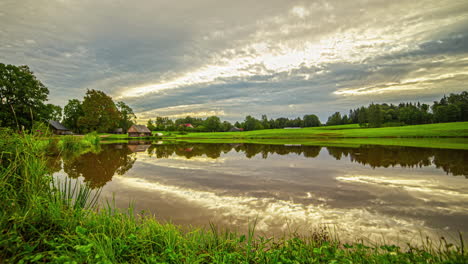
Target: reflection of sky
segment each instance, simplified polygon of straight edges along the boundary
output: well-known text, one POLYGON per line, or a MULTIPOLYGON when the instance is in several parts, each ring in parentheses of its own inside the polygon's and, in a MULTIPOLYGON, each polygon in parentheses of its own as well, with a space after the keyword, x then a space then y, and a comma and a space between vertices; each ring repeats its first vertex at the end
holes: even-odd
POLYGON ((468 181, 463 177, 449 176, 432 166, 421 168, 372 168, 351 162, 348 157, 337 161, 323 148, 318 158, 306 158, 297 154, 281 155, 269 155, 268 159, 262 159, 260 154, 248 160, 243 153, 230 152, 221 156, 218 161, 203 156, 189 159, 175 156, 161 159, 150 157, 145 153, 138 153, 134 167, 125 176, 116 176, 105 186, 103 194, 108 196, 115 191, 117 203, 127 207, 129 200, 134 200, 138 209, 149 209, 160 219, 173 221, 182 224, 205 225, 211 221, 223 226, 246 226, 247 221, 258 218, 258 228, 260 232, 276 233, 292 227, 311 227, 321 224, 331 224, 344 235, 370 237, 379 241, 383 233, 387 239, 403 241, 419 238, 420 231, 434 236, 439 232, 462 230, 467 231, 468 212, 466 206, 468 199, 467 189, 468 181))

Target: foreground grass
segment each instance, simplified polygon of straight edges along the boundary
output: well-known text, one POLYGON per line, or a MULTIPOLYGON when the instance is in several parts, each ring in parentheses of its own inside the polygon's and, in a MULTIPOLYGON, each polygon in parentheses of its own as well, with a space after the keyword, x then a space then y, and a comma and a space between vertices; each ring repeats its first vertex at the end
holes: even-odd
POLYGON ((153 216, 145 214, 136 215, 131 208, 127 211, 120 211, 109 205, 99 210, 93 205, 95 197, 87 187, 70 183, 57 184, 48 172, 42 157, 46 147, 41 141, 27 135, 21 137, 15 136, 0 135, 0 144, 2 148, 0 172, 0 200, 3 204, 0 208, 0 263, 27 263, 40 262, 63 263, 468 263, 467 249, 462 242, 458 245, 451 245, 442 240, 440 246, 434 247, 430 246, 401 248, 393 245, 369 246, 358 242, 351 244, 343 244, 329 237, 326 232, 319 231, 308 237, 301 237, 294 234, 276 239, 256 236, 252 225, 249 233, 245 235, 227 231, 223 232, 212 226, 211 230, 204 230, 159 223, 153 216))

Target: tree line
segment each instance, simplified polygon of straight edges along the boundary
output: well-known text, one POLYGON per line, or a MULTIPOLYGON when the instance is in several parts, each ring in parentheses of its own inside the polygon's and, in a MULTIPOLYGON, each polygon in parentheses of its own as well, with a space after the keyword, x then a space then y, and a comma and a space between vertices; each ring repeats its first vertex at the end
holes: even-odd
MULTIPOLYGON (((326 123, 326 126, 352 124, 358 124, 362 127, 371 127, 396 126, 451 122, 468 121, 468 92, 464 91, 459 94, 451 94, 442 98, 438 101, 434 101, 432 105, 418 103, 401 103, 397 105, 391 104, 372 104, 354 109, 350 109, 349 114, 342 115, 340 112, 336 112, 329 117, 326 123)), ((246 116, 244 120, 233 124, 227 121, 222 121, 218 116, 212 116, 205 119, 187 116, 187 117, 173 120, 167 117, 158 117, 148 120, 147 126, 150 130, 171 131, 217 132, 222 132, 229 131, 234 127, 246 131, 266 129, 279 129, 289 127, 316 127, 322 125, 318 117, 314 114, 304 115, 305 116, 291 119, 283 117, 273 119, 269 119, 265 114, 258 119, 250 115, 246 116)))
POLYGON ((328 118, 326 125, 358 124, 362 127, 375 127, 390 126, 411 125, 437 123, 465 121, 468 121, 468 92, 464 91, 459 94, 451 94, 442 98, 438 101, 434 101, 432 105, 418 103, 401 103, 397 105, 391 104, 371 104, 366 107, 362 107, 350 110, 348 115, 342 115, 338 112, 336 112, 328 118))
POLYGON ((267 115, 262 115, 260 120, 250 115, 245 117, 244 121, 236 122, 233 124, 228 121, 221 121, 220 117, 214 116, 208 117, 205 119, 187 116, 188 117, 173 120, 167 117, 156 117, 153 121, 153 119, 148 120, 147 126, 150 130, 157 131, 184 131, 207 132, 222 132, 231 131, 232 127, 246 131, 266 129, 273 129, 289 127, 312 127, 321 126, 319 118, 315 115, 306 115, 302 118, 298 117, 299 118, 291 119, 282 117, 275 119, 268 119, 267 115))

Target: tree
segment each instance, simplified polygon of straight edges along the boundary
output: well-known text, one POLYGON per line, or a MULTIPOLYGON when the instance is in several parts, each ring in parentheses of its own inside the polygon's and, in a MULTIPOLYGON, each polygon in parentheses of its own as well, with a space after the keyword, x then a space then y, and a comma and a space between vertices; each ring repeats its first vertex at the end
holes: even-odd
POLYGON ((220 130, 222 127, 221 122, 219 118, 220 117, 214 116, 210 116, 212 117, 208 117, 204 122, 203 125, 207 130, 211 132, 215 132, 220 131, 220 130))
POLYGON ((150 118, 147 122, 147 128, 152 131, 156 130, 156 125, 155 127, 154 123, 150 118))
POLYGON ((260 121, 249 115, 250 116, 246 116, 244 123, 244 128, 246 131, 257 130, 263 129, 263 127, 260 121))
POLYGON ((19 130, 23 127, 30 129, 34 121, 45 121, 49 112, 45 103, 48 98, 49 90, 35 76, 28 66, 22 66, 6 65, 0 62, 0 126, 5 127, 13 127, 19 130))
POLYGON ((367 110, 365 107, 360 107, 358 113, 358 122, 361 128, 367 126, 368 119, 367 110))
POLYGON ((112 98, 101 91, 95 90, 88 90, 82 104, 83 114, 78 120, 78 124, 82 127, 84 132, 94 131, 103 132, 109 132, 116 128, 118 123, 120 119, 120 114, 116 106, 112 100, 112 98))
POLYGON ((135 122, 136 117, 134 113, 132 108, 123 102, 121 101, 116 104, 118 110, 120 114, 120 118, 118 124, 119 127, 123 129, 123 131, 128 131, 128 130, 135 122))
POLYGON ((45 108, 45 112, 46 111, 43 115, 47 120, 52 120, 59 121, 59 123, 62 119, 62 109, 60 106, 51 104, 47 104, 45 108))
POLYGON ((333 125, 338 125, 342 124, 342 118, 340 112, 336 112, 331 116, 329 117, 326 124, 330 126, 333 125))
POLYGON ((376 104, 371 104, 368 109, 368 117, 369 127, 381 127, 381 126, 383 122, 383 113, 380 107, 380 105, 376 104))
POLYGON ((82 105, 80 101, 76 99, 71 99, 73 100, 69 100, 67 104, 64 108, 63 115, 63 124, 69 129, 73 131, 78 133, 82 131, 79 129, 78 122, 79 118, 83 116, 83 112, 82 105))
POLYGON ((268 129, 270 128, 270 124, 268 120, 267 115, 262 115, 261 120, 262 120, 261 122, 263 129, 268 129))
POLYGON ((233 126, 230 122, 226 121, 225 120, 222 124, 222 131, 226 131, 225 132, 230 130, 233 126))

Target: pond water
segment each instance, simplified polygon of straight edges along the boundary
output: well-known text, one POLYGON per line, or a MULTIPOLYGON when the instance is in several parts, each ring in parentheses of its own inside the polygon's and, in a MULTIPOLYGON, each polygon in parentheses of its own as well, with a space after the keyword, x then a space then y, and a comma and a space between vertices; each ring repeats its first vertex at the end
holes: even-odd
POLYGON ((152 143, 104 144, 100 153, 89 153, 76 157, 51 158, 50 167, 57 177, 79 178, 93 188, 102 188, 101 201, 114 198, 118 207, 127 208, 132 200, 137 213, 141 210, 150 211, 160 220, 178 224, 207 227, 210 223, 242 232, 255 220, 258 234, 275 235, 293 231, 306 235, 315 228, 325 225, 344 240, 351 238, 365 238, 374 242, 417 243, 425 236, 435 237, 440 236, 455 237, 458 231, 468 232, 468 150, 429 149, 402 147, 363 146, 354 148, 286 145, 230 144, 151 144, 152 143))

